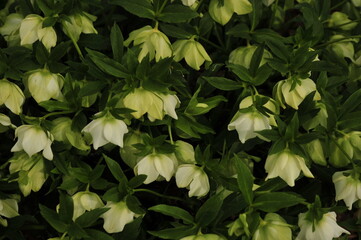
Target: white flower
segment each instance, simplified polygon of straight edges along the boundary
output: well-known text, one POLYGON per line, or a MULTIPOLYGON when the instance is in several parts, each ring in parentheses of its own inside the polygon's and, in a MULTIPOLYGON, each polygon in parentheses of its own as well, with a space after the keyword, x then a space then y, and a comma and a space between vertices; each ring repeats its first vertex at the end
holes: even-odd
POLYGON ((201 65, 206 61, 209 62, 213 61, 211 59, 202 45, 198 42, 192 38, 188 40, 177 40, 177 41, 173 43, 174 55, 174 60, 178 62, 179 61, 184 58, 187 64, 191 67, 196 70, 199 70, 201 65))
POLYGON ((74 203, 73 220, 74 221, 86 211, 90 211, 94 209, 103 207, 104 205, 102 201, 99 196, 95 193, 87 191, 81 191, 83 192, 78 192, 72 196, 73 202, 74 203))
POLYGON ((23 125, 16 128, 15 132, 15 136, 18 137, 18 140, 14 146, 12 147, 11 152, 16 152, 24 150, 30 157, 36 153, 43 151, 42 153, 45 158, 49 160, 53 160, 53 153, 51 149, 51 145, 53 140, 53 137, 49 131, 44 131, 40 126, 30 125, 23 125))
POLYGON ((0 34, 3 35, 8 44, 8 46, 15 46, 20 44, 20 39, 19 30, 23 17, 21 14, 17 13, 11 13, 6 17, 4 25, 0 28, 0 34))
POLYGON ((142 158, 137 164, 134 169, 135 175, 139 175, 143 174, 147 176, 146 180, 143 183, 148 184, 158 179, 159 176, 165 177, 166 181, 170 181, 170 180, 174 173, 176 169, 176 160, 172 159, 175 157, 169 155, 152 153, 142 158))
POLYGON ((208 177, 206 173, 199 167, 195 165, 191 164, 183 164, 178 167, 176 174, 175 175, 175 176, 177 187, 182 188, 186 188, 190 190, 188 194, 189 197, 195 196, 200 197, 204 196, 208 193, 210 189, 208 177))
POLYGON ((193 146, 190 144, 181 140, 177 140, 174 145, 176 146, 175 153, 177 160, 182 163, 196 163, 195 156, 195 154, 193 146))
POLYGON ((272 178, 279 177, 283 179, 288 185, 292 187, 295 185, 294 181, 299 175, 302 170, 305 176, 312 178, 314 177, 306 165, 304 158, 300 156, 292 153, 288 148, 282 151, 268 156, 265 165, 265 169, 268 174, 266 180, 272 178))
POLYGON ((141 50, 138 56, 138 61, 141 62, 143 58, 147 55, 149 55, 149 61, 154 59, 158 62, 160 59, 170 57, 172 56, 172 47, 168 37, 157 29, 150 26, 145 26, 145 27, 135 30, 131 32, 128 39, 124 41, 124 45, 127 46, 133 41, 134 46, 140 45, 141 50))
POLYGON ((300 232, 296 238, 296 240, 331 240, 338 237, 342 235, 342 233, 350 234, 348 231, 342 228, 337 224, 336 219, 336 212, 329 212, 324 214, 321 220, 312 222, 307 219, 307 213, 299 213, 298 224, 300 228, 300 232))
POLYGON ((52 98, 55 99, 60 100, 64 99, 61 90, 64 83, 64 78, 59 74, 55 74, 46 69, 39 69, 32 72, 27 79, 26 83, 28 87, 30 93, 34 99, 38 102, 46 101, 52 98))
POLYGON ((201 234, 200 232, 200 234, 188 236, 181 239, 179 240, 226 240, 225 238, 216 234, 201 234))
MULTIPOLYGON (((110 113, 106 113, 106 114, 102 116, 91 121, 88 125, 83 128, 82 132, 91 133, 93 140, 93 146, 95 150, 104 145, 108 143, 112 143, 119 146, 119 147, 123 147, 123 136, 128 132, 127 125, 121 120, 114 118, 110 113)), ((96 116, 103 113, 100 112, 94 116, 96 116)))
MULTIPOLYGON (((162 100, 163 104, 163 113, 177 120, 178 118, 178 117, 175 110, 177 108, 180 106, 180 102, 179 98, 175 95, 170 94, 156 93, 162 100)), ((150 119, 152 122, 151 116, 148 116, 150 119)))
POLYGON ((12 218, 18 216, 19 216, 18 209, 18 205, 16 200, 14 199, 0 199, 0 225, 3 225, 5 228, 7 225, 7 220, 2 218, 1 216, 8 218, 12 218))
POLYGON ((350 211, 352 208, 352 204, 357 201, 361 199, 361 182, 359 179, 359 175, 353 176, 352 172, 353 171, 349 170, 347 171, 343 171, 334 173, 333 177, 332 175, 332 180, 335 186, 336 194, 335 199, 336 201, 343 200, 350 211), (346 173, 349 176, 345 176, 346 173))
POLYGON ((287 224, 287 222, 279 215, 275 213, 269 213, 265 216, 264 220, 261 220, 259 225, 253 236, 252 240, 292 240, 292 236, 291 225, 287 224))
POLYGON ((97 30, 94 28, 93 23, 97 18, 97 17, 85 12, 80 12, 82 13, 77 13, 69 16, 64 20, 62 22, 62 28, 65 34, 71 39, 76 42, 78 41, 81 33, 87 34, 91 34, 92 33, 97 34, 97 30))
POLYGON ((195 0, 182 0, 182 4, 186 6, 191 6, 197 1, 195 0))
POLYGON ((235 13, 239 15, 247 14, 251 12, 252 12, 252 4, 247 0, 224 0, 224 5, 221 5, 218 0, 211 0, 211 1, 209 5, 209 13, 213 20, 221 24, 222 25, 224 25, 229 22, 234 12, 235 13))
POLYGON ((45 168, 44 158, 40 154, 36 154, 30 157, 24 152, 16 153, 10 160, 9 172, 12 174, 18 172, 19 177, 18 180, 19 187, 24 196, 28 196, 31 192, 38 192, 41 188, 47 179, 48 175, 45 168))
POLYGON ((53 27, 46 27, 38 30, 38 35, 39 41, 41 41, 45 47, 46 49, 50 49, 56 45, 57 37, 56 33, 53 27))
POLYGON ((101 216, 104 220, 104 224, 103 227, 107 233, 114 233, 123 231, 125 225, 133 221, 135 217, 137 217, 135 213, 130 210, 129 209, 124 201, 116 202, 114 202, 108 201, 105 207, 110 209, 101 216))
POLYGON ((3 104, 15 114, 19 115, 22 111, 22 106, 25 100, 25 97, 21 89, 15 84, 5 79, 1 79, 3 80, 0 80, 0 105, 4 105, 3 104))

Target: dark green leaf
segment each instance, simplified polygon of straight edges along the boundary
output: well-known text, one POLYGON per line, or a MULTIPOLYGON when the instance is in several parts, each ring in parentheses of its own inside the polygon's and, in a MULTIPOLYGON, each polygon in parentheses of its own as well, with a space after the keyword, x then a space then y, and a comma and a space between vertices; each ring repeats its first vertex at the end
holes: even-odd
POLYGON ((122 7, 129 12, 139 17, 151 19, 154 19, 155 12, 154 14, 153 8, 150 1, 146 0, 110 0, 109 3, 112 4, 118 5, 122 7))
POLYGON ((102 231, 91 229, 87 229, 85 230, 89 237, 90 238, 85 238, 87 239, 98 240, 113 240, 115 239, 111 236, 107 234, 102 231))
POLYGON ((54 26, 58 19, 57 17, 49 17, 45 18, 42 24, 42 28, 50 27, 54 26))
POLYGON ((113 58, 117 61, 120 62, 122 58, 123 54, 124 44, 123 45, 124 39, 122 33, 119 27, 115 22, 111 30, 110 37, 111 45, 113 54, 113 58))
POLYGON ((49 224, 60 233, 64 233, 67 229, 67 224, 66 224, 62 221, 60 219, 58 215, 55 211, 48 208, 40 204, 39 205, 40 213, 49 224))
POLYGON ((68 195, 61 192, 60 193, 60 201, 59 214, 60 220, 61 220, 67 223, 70 223, 72 220, 74 208, 74 206, 72 198, 68 195))
POLYGON ((341 107, 341 109, 339 115, 339 119, 343 119, 341 118, 346 114, 351 112, 358 107, 361 103, 361 89, 357 89, 351 96, 350 95, 347 99, 343 104, 341 107))
POLYGON ((104 154, 103 155, 103 156, 107 164, 108 168, 111 172, 115 179, 116 179, 120 182, 127 182, 127 179, 124 173, 119 164, 114 160, 108 157, 104 154))
POLYGON ((243 161, 243 160, 236 155, 234 155, 236 159, 234 159, 237 172, 237 180, 239 188, 245 200, 248 205, 251 205, 253 200, 253 190, 252 192, 253 184, 253 177, 252 173, 249 168, 243 161))
POLYGON ((79 97, 83 97, 92 95, 98 93, 100 93, 103 88, 107 85, 107 83, 103 81, 87 81, 85 85, 81 88, 78 94, 79 97))
POLYGON ((191 235, 196 234, 196 228, 189 226, 178 226, 180 227, 165 229, 158 231, 148 231, 151 235, 164 239, 180 239, 187 236, 191 235))
POLYGON ((276 41, 272 39, 267 39, 266 41, 266 45, 269 47, 273 54, 274 54, 281 59, 286 62, 288 62, 289 58, 289 54, 290 54, 288 49, 287 49, 286 45, 279 41, 276 41))
POLYGON ((253 82, 253 80, 252 75, 251 77, 249 70, 244 67, 240 65, 236 64, 229 64, 231 63, 227 64, 227 67, 243 81, 251 83, 253 82))
POLYGON ((61 102, 53 100, 47 100, 49 101, 44 101, 39 103, 40 106, 44 108, 49 112, 60 111, 67 111, 72 110, 72 107, 68 104, 70 103, 65 102, 61 102))
POLYGON ((88 211, 83 214, 76 219, 75 222, 76 223, 83 228, 86 228, 92 226, 100 216, 104 213, 110 209, 108 208, 97 208, 90 211, 88 211))
POLYGON ((291 207, 292 206, 296 205, 305 201, 306 200, 297 195, 292 193, 282 192, 271 192, 269 193, 265 193, 255 198, 254 202, 252 206, 255 208, 265 212, 275 212, 283 208, 291 207))
POLYGON ((217 195, 214 195, 205 202, 199 209, 196 214, 196 215, 195 219, 199 226, 202 227, 208 226, 217 216, 220 210, 224 200, 217 195))
POLYGON ((216 88, 221 89, 219 90, 230 91, 235 90, 243 88, 243 87, 242 83, 231 80, 226 78, 220 77, 203 77, 209 84, 216 88))
POLYGON ((273 70, 268 64, 265 64, 258 68, 256 75, 253 81, 253 84, 256 86, 262 85, 263 83, 267 81, 270 75, 272 74, 273 70))
POLYGON ((136 176, 129 180, 128 185, 130 188, 134 188, 133 189, 138 187, 143 184, 144 180, 145 181, 147 177, 146 175, 139 175, 137 176, 136 176))
POLYGON ((49 57, 49 53, 48 51, 42 43, 43 42, 38 42, 36 46, 36 58, 39 63, 39 64, 43 65, 47 62, 49 57))
POLYGON ((185 22, 189 20, 198 16, 198 13, 194 11, 190 8, 179 4, 172 4, 167 6, 166 6, 162 12, 157 18, 158 20, 163 21, 169 23, 178 23, 185 22))
POLYGON ((249 70, 251 75, 254 76, 255 76, 258 69, 260 65, 261 61, 263 57, 264 49, 264 44, 258 46, 253 55, 251 60, 249 70))
POLYGON ((68 231, 68 235, 72 237, 73 238, 81 239, 82 238, 89 238, 89 236, 84 229, 82 229, 77 223, 73 223, 69 226, 68 231))
POLYGON ((176 219, 181 219, 185 222, 183 223, 190 224, 194 222, 194 221, 193 217, 185 210, 181 208, 173 206, 165 205, 166 204, 161 204, 149 208, 148 210, 159 212, 165 215, 173 217, 176 219))

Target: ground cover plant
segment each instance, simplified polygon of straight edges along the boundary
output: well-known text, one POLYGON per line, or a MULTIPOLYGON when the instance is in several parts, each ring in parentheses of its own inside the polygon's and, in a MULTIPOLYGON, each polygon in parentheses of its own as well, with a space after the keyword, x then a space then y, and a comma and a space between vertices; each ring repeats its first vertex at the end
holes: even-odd
POLYGON ((193 240, 310 240, 359 239, 361 219, 361 47, 360 0, 103 0, 9 0, 0 2, 0 239, 105 240, 118 239, 131 240, 170 239, 193 240))

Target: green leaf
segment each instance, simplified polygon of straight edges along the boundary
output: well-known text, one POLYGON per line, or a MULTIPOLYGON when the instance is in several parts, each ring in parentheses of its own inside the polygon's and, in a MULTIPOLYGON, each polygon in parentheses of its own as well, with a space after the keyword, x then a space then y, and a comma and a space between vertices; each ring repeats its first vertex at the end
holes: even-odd
POLYGON ((218 89, 226 91, 230 91, 239 89, 243 88, 243 87, 242 83, 238 82, 222 77, 203 77, 209 84, 218 89))
POLYGON ((49 60, 54 61, 58 61, 66 54, 69 47, 72 42, 70 41, 65 41, 67 42, 62 42, 57 44, 55 47, 51 49, 51 54, 50 52, 49 60))
POLYGON ((49 100, 47 101, 43 101, 39 103, 40 106, 44 108, 49 112, 60 111, 68 111, 73 110, 75 111, 75 109, 73 109, 69 103, 65 102, 61 102, 53 100, 49 100))
POLYGON ((128 185, 130 188, 134 188, 133 189, 138 187, 141 186, 146 179, 148 177, 145 175, 140 175, 136 176, 129 180, 128 185))
POLYGON ((60 201, 59 214, 60 220, 61 220, 67 223, 70 223, 72 220, 74 208, 73 199, 68 195, 61 192, 60 193, 60 201))
POLYGON ((252 192, 253 184, 253 176, 248 166, 244 163, 242 159, 240 159, 235 153, 235 164, 237 172, 237 180, 239 188, 245 200, 248 205, 251 205, 253 200, 253 190, 252 192))
POLYGON ((256 197, 252 206, 255 208, 265 212, 275 212, 283 208, 291 207, 292 206, 296 205, 305 201, 305 199, 297 195, 292 193, 282 192, 268 192, 256 197))
POLYGON ((87 48, 86 48, 88 55, 95 65, 104 72, 110 75, 121 78, 126 78, 128 75, 127 70, 123 65, 116 61, 107 57, 107 56, 99 52, 91 50, 87 48))
POLYGON ((93 229, 87 229, 85 230, 89 237, 90 238, 85 238, 87 239, 98 240, 102 239, 100 240, 113 240, 115 239, 111 236, 107 234, 102 231, 97 230, 93 229))
POLYGON ((79 97, 83 97, 88 96, 101 92, 101 91, 107 84, 106 82, 102 81, 87 81, 83 87, 80 90, 78 94, 79 97))
POLYGON ((76 219, 75 222, 76 223, 83 228, 86 228, 92 226, 100 216, 104 213, 110 209, 108 208, 97 208, 90 211, 88 211, 83 214, 76 219))
POLYGON ((39 205, 40 213, 49 224, 56 230, 61 233, 64 233, 67 229, 67 224, 60 220, 60 219, 58 215, 55 211, 48 208, 40 204, 39 205))
POLYGON ((68 235, 73 238, 79 239, 84 238, 88 238, 89 236, 84 229, 82 229, 77 223, 73 223, 69 226, 68 231, 68 235))
POLYGON ((249 71, 244 67, 240 65, 236 64, 230 64, 230 62, 227 66, 233 73, 243 81, 251 83, 253 82, 253 79, 249 71))
POLYGON ((42 24, 42 28, 51 27, 53 27, 57 21, 59 19, 56 17, 48 17, 46 18, 45 18, 42 24))
POLYGON ((210 197, 199 209, 196 214, 195 218, 196 222, 201 227, 205 227, 209 225, 217 216, 220 210, 223 203, 223 199, 217 195, 213 195, 215 196, 210 197))
POLYGON ((185 113, 195 116, 204 114, 208 112, 212 109, 216 107, 222 102, 227 102, 227 99, 223 96, 218 95, 207 99, 201 99, 195 101, 197 102, 190 102, 185 111, 185 113))
POLYGON ((258 68, 258 69, 256 73, 256 76, 254 77, 253 84, 256 86, 262 85, 265 81, 267 81, 270 75, 272 74, 273 70, 268 64, 265 64, 258 68))
POLYGON ((296 137, 298 133, 299 123, 298 115, 297 112, 295 112, 293 117, 288 125, 286 129, 285 138, 287 139, 294 140, 296 137))
POLYGON ((254 30, 257 26, 262 16, 262 11, 263 7, 262 5, 262 1, 256 0, 251 0, 252 6, 252 11, 249 15, 251 19, 252 25, 252 30, 254 30))
POLYGON ((110 0, 109 3, 112 4, 118 5, 122 7, 129 12, 139 17, 143 18, 154 19, 155 14, 153 10, 153 8, 150 1, 146 0, 110 0))
POLYGON ((122 33, 119 27, 115 22, 111 30, 110 37, 111 45, 112 49, 113 57, 116 61, 120 62, 123 56, 124 44, 123 45, 124 39, 122 33))
POLYGON ((161 231, 147 231, 152 235, 158 237, 162 239, 180 239, 187 236, 191 235, 196 234, 197 229, 193 227, 189 226, 180 226, 178 227, 172 228, 160 230, 161 231))
POLYGON ((268 38, 267 40, 266 38, 266 45, 269 47, 273 54, 274 54, 281 59, 286 62, 288 62, 290 53, 289 52, 289 51, 285 44, 284 45, 281 41, 277 41, 273 39, 268 38))
POLYGON ((183 209, 178 207, 166 205, 165 204, 161 204, 149 208, 148 210, 149 210, 161 213, 165 215, 173 217, 176 219, 181 219, 185 222, 184 223, 190 224, 194 222, 194 220, 190 213, 183 209))
POLYGON ((183 38, 185 39, 190 38, 190 37, 195 34, 189 32, 185 29, 180 27, 169 24, 162 24, 161 23, 160 28, 164 34, 165 34, 169 37, 179 38, 183 38))
POLYGON ((36 55, 35 53, 36 58, 39 63, 39 64, 43 65, 47 62, 49 57, 49 53, 48 51, 42 43, 43 42, 38 42, 36 45, 36 55))
POLYGON ((118 163, 112 159, 108 157, 104 154, 103 155, 103 156, 107 164, 108 168, 111 172, 114 177, 120 182, 127 182, 127 179, 123 171, 118 163))
POLYGON ((129 209, 133 212, 141 215, 145 214, 145 211, 142 207, 141 209, 141 204, 137 197, 136 197, 132 195, 128 195, 127 197, 126 195, 126 204, 129 209))
POLYGON ((179 23, 188 21, 198 16, 198 13, 194 11, 190 8, 179 4, 172 4, 165 7, 162 12, 157 18, 158 20, 169 23, 179 23))
POLYGON ((261 61, 263 57, 264 49, 264 44, 260 44, 262 45, 258 46, 253 55, 251 60, 249 70, 251 75, 254 76, 255 76, 258 69, 260 65, 261 61))
POLYGON ((340 109, 341 109, 339 115, 339 119, 342 119, 344 115, 351 112, 358 107, 361 103, 361 89, 359 89, 356 91, 350 96, 347 99, 342 105, 340 109))

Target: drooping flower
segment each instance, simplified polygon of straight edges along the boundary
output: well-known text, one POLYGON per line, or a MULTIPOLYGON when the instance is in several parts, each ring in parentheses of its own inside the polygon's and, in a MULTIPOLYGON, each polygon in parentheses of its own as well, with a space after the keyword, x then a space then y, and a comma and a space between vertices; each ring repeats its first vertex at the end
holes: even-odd
POLYGON ((201 167, 199 167, 193 164, 183 164, 178 167, 175 176, 177 187, 181 188, 185 188, 189 189, 188 197, 192 197, 193 196, 200 197, 204 196, 209 192, 210 188, 208 177, 201 167))
MULTIPOLYGON (((128 131, 127 125, 125 124, 123 120, 117 119, 109 113, 107 113, 91 121, 88 125, 83 128, 82 132, 89 133, 91 134, 93 141, 93 146, 95 150, 104 145, 108 143, 112 143, 119 146, 119 147, 123 147, 123 137, 128 131)), ((94 115, 96 116, 104 114, 101 112, 94 115)))
POLYGON ((55 99, 60 100, 64 99, 61 90, 64 83, 64 77, 59 74, 55 74, 46 69, 39 69, 31 72, 28 77, 26 83, 30 93, 34 99, 38 102, 46 101, 52 98, 55 99))
POLYGON ((103 227, 107 233, 114 233, 123 231, 125 225, 133 221, 137 216, 136 214, 129 209, 124 201, 116 202, 109 201, 105 206, 107 208, 111 208, 101 216, 104 219, 104 223, 103 227))
POLYGON ((350 134, 347 134, 342 136, 335 139, 335 142, 332 141, 330 144, 330 150, 329 163, 333 166, 338 168, 347 166, 350 162, 349 158, 353 159, 355 150, 354 147, 351 142, 350 134))
POLYGON ((353 174, 352 170, 346 170, 348 171, 343 171, 334 173, 332 177, 332 180, 335 186, 336 194, 335 199, 336 201, 343 200, 350 211, 352 208, 353 203, 361 199, 361 182, 359 178, 359 174, 353 174))
POLYGON ((0 33, 8 43, 8 46, 15 46, 19 44, 20 44, 20 39, 19 30, 23 17, 21 14, 17 13, 11 13, 6 17, 4 25, 0 28, 0 33))
POLYGON ((180 240, 225 240, 227 239, 222 236, 215 234, 202 234, 200 233, 196 235, 193 235, 181 238, 180 240))
POLYGON ((74 205, 73 218, 72 216, 73 221, 83 214, 86 211, 90 211, 97 208, 102 208, 104 205, 102 201, 99 196, 95 193, 87 191, 82 191, 74 194, 72 197, 74 205))
POLYGON ((157 62, 161 59, 173 56, 172 55, 172 47, 170 42, 167 36, 156 28, 152 28, 151 26, 145 26, 145 27, 135 30, 131 32, 128 39, 124 42, 124 46, 128 46, 132 41, 134 46, 140 45, 141 50, 138 56, 138 60, 140 63, 145 56, 149 55, 149 60, 153 60, 154 58, 157 62))
POLYGON ((97 30, 94 28, 93 23, 97 18, 96 16, 90 14, 83 11, 82 12, 76 13, 69 16, 63 20, 62 21, 62 28, 65 34, 71 39, 76 42, 78 41, 81 33, 88 34, 93 34, 91 33, 97 34, 97 30))
POLYGON ((198 0, 182 0, 182 4, 186 6, 191 6, 198 0))
POLYGON ((291 225, 287 224, 287 222, 279 215, 275 213, 269 213, 265 216, 264 220, 261 220, 259 225, 253 236, 252 240, 292 240, 292 236, 291 225))
POLYGON ((176 146, 175 150, 175 154, 178 161, 178 162, 186 164, 187 163, 196 163, 195 156, 195 154, 193 146, 190 144, 181 140, 177 140, 174 145, 176 146))
MULTIPOLYGON (((230 53, 228 61, 233 64, 237 64, 242 66, 248 69, 250 65, 253 56, 257 48, 257 46, 252 45, 254 46, 249 46, 241 47, 237 48, 230 53)), ((272 58, 272 54, 268 51, 265 49, 263 53, 262 58, 260 63, 260 67, 261 66, 268 62, 267 58, 272 58)))
POLYGON ((309 155, 312 161, 317 164, 324 166, 328 165, 327 164, 327 161, 326 161, 322 145, 320 140, 318 139, 316 139, 312 141, 303 145, 304 148, 309 155))
POLYGON ((177 162, 174 155, 170 155, 155 153, 151 154, 147 155, 140 160, 137 164, 134 169, 135 175, 139 175, 143 174, 147 176, 146 181, 145 179, 144 184, 148 184, 157 180, 159 176, 165 177, 166 181, 170 181, 175 171, 177 166, 177 162))
POLYGON ((11 123, 11 120, 7 115, 0 113, 0 133, 4 132, 10 128, 16 128, 16 126, 15 125, 11 123))
POLYGON ((235 13, 239 15, 249 14, 253 10, 252 5, 248 0, 224 0, 223 5, 217 0, 211 0, 210 4, 209 5, 209 13, 213 20, 221 24, 222 25, 224 25, 229 22, 234 12, 235 13))
POLYGON ((333 43, 329 46, 332 51, 337 55, 342 58, 348 58, 352 61, 356 60, 354 58, 354 56, 355 52, 353 44, 353 42, 358 42, 358 39, 352 38, 348 38, 343 35, 332 35, 332 36, 329 41, 333 43))
POLYGON ((7 220, 2 218, 2 217, 11 218, 18 216, 19 216, 18 209, 18 204, 16 199, 6 198, 8 199, 0 199, 0 225, 7 227, 7 220))
POLYGON ((136 167, 135 166, 139 161, 142 157, 137 155, 138 151, 138 149, 132 145, 139 144, 143 144, 144 142, 142 136, 146 133, 140 133, 142 132, 136 130, 128 133, 124 136, 124 145, 120 150, 120 154, 122 159, 126 164, 132 168, 136 167))
POLYGON ((7 79, 4 79, 0 80, 0 105, 4 105, 3 104, 15 114, 19 115, 22 111, 22 106, 25 100, 25 97, 21 89, 15 84, 11 82, 10 83, 7 79))
POLYGON ((11 152, 16 152, 24 150, 30 157, 36 153, 41 151, 44 157, 49 160, 53 160, 53 153, 51 149, 51 145, 53 140, 53 137, 49 131, 43 130, 40 126, 30 125, 22 125, 17 127, 15 131, 15 136, 19 139, 13 147, 12 146, 11 152))
POLYGON ((174 60, 178 62, 179 61, 184 58, 187 64, 191 67, 196 70, 199 70, 201 65, 206 61, 209 62, 213 61, 211 59, 202 45, 198 42, 193 39, 195 38, 190 38, 192 39, 184 40, 177 40, 177 41, 173 43, 174 55, 174 60))
POLYGON ((279 152, 268 156, 265 165, 265 169, 268 174, 266 180, 272 178, 279 177, 283 179, 289 186, 293 187, 295 184, 295 180, 299 175, 302 170, 305 176, 312 178, 314 177, 308 168, 305 163, 305 159, 298 155, 293 153, 290 149, 287 148, 279 152))
POLYGON ((300 213, 298 219, 298 224, 300 228, 300 232, 296 238, 296 240, 331 240, 340 236, 344 233, 349 234, 351 233, 338 225, 336 221, 336 212, 330 212, 323 214, 322 219, 318 221, 316 220, 310 221, 307 217, 307 213, 300 213))
POLYGON ((340 12, 336 11, 332 13, 328 24, 329 27, 337 27, 343 30, 347 31, 352 29, 356 27, 357 26, 357 22, 354 22, 349 19, 347 14, 340 12))

